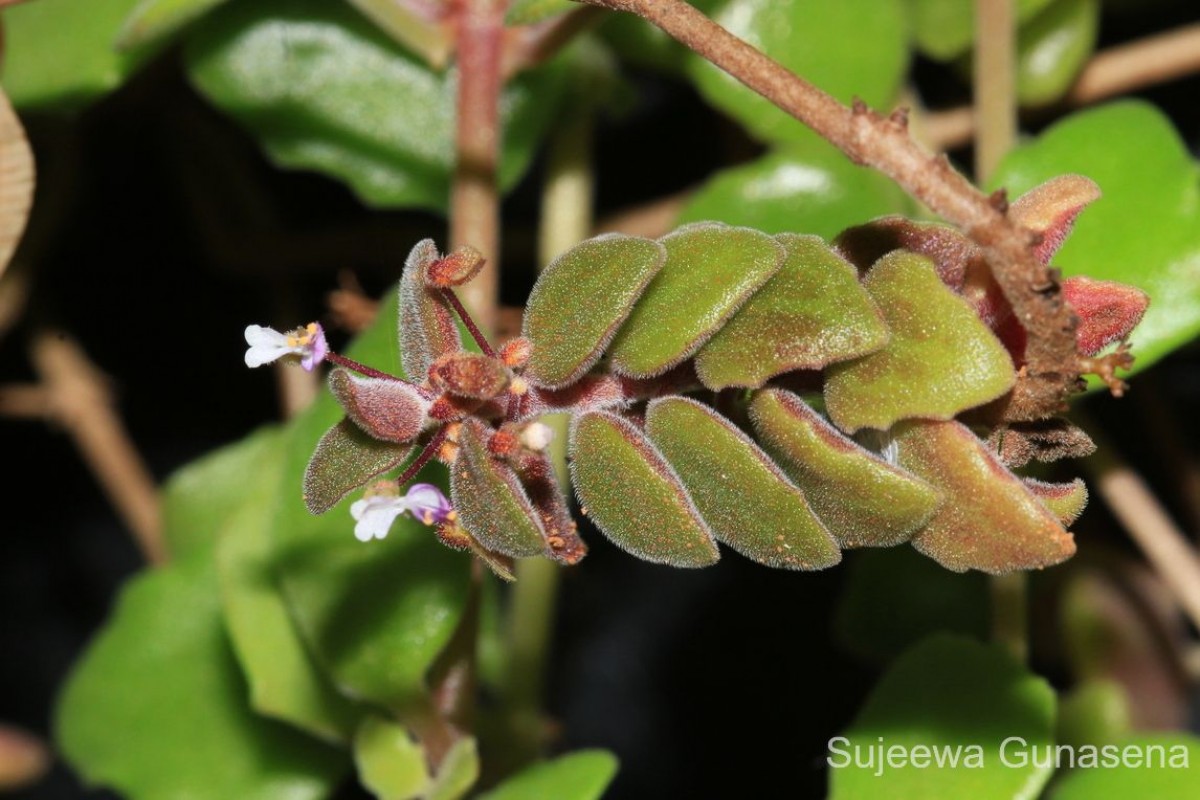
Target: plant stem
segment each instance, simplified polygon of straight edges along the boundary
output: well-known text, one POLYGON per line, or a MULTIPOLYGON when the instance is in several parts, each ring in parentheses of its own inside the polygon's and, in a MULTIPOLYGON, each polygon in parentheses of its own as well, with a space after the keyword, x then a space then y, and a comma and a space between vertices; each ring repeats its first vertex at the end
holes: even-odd
POLYGON ((444 297, 454 310, 476 343, 480 348, 484 355, 494 358, 498 356, 493 347, 462 303, 453 289, 446 288, 441 290, 444 297))
MULTIPOLYGON (((975 0, 976 22, 974 76, 975 115, 978 122, 975 151, 976 180, 985 181, 1016 141, 1015 44, 1016 30, 1013 0, 975 0)), ((989 578, 993 639, 1004 646, 1021 662, 1028 658, 1028 579, 1023 572, 1016 572, 989 578)))
POLYGON ((402 379, 368 366, 349 358, 336 353, 332 351, 328 351, 325 356, 326 361, 366 376, 374 378, 395 381, 401 381, 402 379))
POLYGON ((931 157, 909 137, 903 111, 884 118, 860 102, 847 107, 720 27, 682 0, 579 0, 586 3, 637 14, 672 36, 829 140, 856 163, 878 169, 937 214, 957 226, 981 247, 1000 288, 1028 332, 1027 365, 1013 390, 1005 400, 1002 416, 1009 421, 1046 418, 1063 410, 1066 398, 1078 389, 1080 366, 1073 335, 1078 319, 1063 299, 1059 283, 1035 256, 1030 246, 1036 237, 1007 218, 1007 199, 1001 194, 986 196, 953 168, 945 157, 931 157))
POLYGON ((450 250, 471 245, 487 259, 483 269, 464 289, 464 303, 485 331, 494 331, 499 280, 499 200, 497 184, 500 139, 499 102, 502 85, 501 63, 506 0, 463 0, 458 29, 458 85, 456 131, 456 161, 451 194, 450 225, 450 250))
MULTIPOLYGON (((511 597, 508 631, 509 654, 505 679, 505 696, 515 714, 536 717, 542 708, 547 656, 555 621, 556 597, 560 574, 560 566, 545 558, 521 559, 516 565, 517 577, 511 597)), ((539 232, 539 260, 543 268, 559 255, 589 235, 593 216, 593 175, 591 167, 592 110, 585 108, 567 116, 565 124, 556 130, 550 146, 546 182, 543 188, 539 232)), ((553 414, 544 418, 555 434, 548 453, 561 486, 569 486, 570 479, 567 467, 567 442, 569 414, 553 414)))

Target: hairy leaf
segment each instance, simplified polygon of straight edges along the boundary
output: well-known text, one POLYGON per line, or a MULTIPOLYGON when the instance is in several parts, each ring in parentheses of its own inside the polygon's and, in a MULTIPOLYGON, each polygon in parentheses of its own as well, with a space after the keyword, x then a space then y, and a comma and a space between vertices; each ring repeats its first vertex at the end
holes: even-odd
POLYGON ((901 465, 943 491, 945 499, 929 523, 911 539, 915 548, 956 572, 974 569, 993 574, 1040 568, 1059 563, 1075 553, 1074 541, 1055 516, 1021 483, 969 429, 957 422, 916 421, 902 424, 894 431, 901 465))
POLYGON ((1065 458, 1078 458, 1087 456, 1096 451, 1096 445, 1085 432, 1065 419, 1054 418, 1048 420, 1020 423, 996 430, 988 438, 989 445, 998 453, 1001 460, 1007 467, 1014 468, 1023 466, 1031 461, 1050 462, 1065 458))
POLYGON ((55 723, 60 750, 89 783, 111 787, 134 800, 181 797, 209 800, 275 800, 282 794, 297 800, 319 800, 330 795, 346 768, 344 755, 286 726, 255 714, 246 703, 245 687, 221 623, 212 544, 166 566, 137 577, 126 586, 108 624, 76 665, 60 700, 55 723))
POLYGON ((630 313, 635 302, 664 264, 668 253, 661 243, 636 237, 609 235, 588 240, 563 253, 542 272, 530 296, 524 316, 522 334, 532 343, 532 353, 524 374, 537 385, 553 389, 562 388, 576 381, 594 365, 630 313))
POLYGON ((416 439, 425 424, 430 403, 412 384, 401 381, 358 376, 342 368, 335 368, 329 376, 330 390, 352 421, 370 436, 386 442, 405 443, 416 439))
POLYGON ((577 563, 586 555, 587 548, 578 534, 577 525, 571 515, 566 497, 556 478, 554 466, 545 452, 524 452, 519 453, 515 467, 541 524, 546 544, 546 554, 556 560, 569 565, 577 563))
POLYGON ((787 256, 780 271, 739 310, 732 320, 714 335, 696 356, 696 371, 706 387, 715 390, 731 387, 758 387, 777 374, 798 369, 819 369, 831 363, 856 358, 882 348, 890 336, 877 308, 858 282, 856 269, 833 252, 819 237, 783 233, 774 238, 786 248, 787 256))
POLYGON ((913 221, 901 216, 889 216, 844 230, 834 241, 834 249, 865 273, 882 257, 895 250, 907 250, 931 259, 942 282, 956 290, 962 287, 966 271, 972 267, 987 268, 979 250, 970 240, 954 227, 941 223, 913 221))
POLYGON ((1016 223, 1039 234, 1041 239, 1034 248, 1039 259, 1044 263, 1048 263, 1053 255, 1058 251, 1073 228, 1076 220, 1084 208, 1101 197, 1100 187, 1088 177, 1077 175, 1060 175, 1032 188, 1013 201, 1009 209, 1009 217, 1016 223))
POLYGON ((429 380, 435 389, 471 399, 490 400, 502 394, 508 386, 512 376, 508 369, 497 359, 477 353, 461 352, 447 354, 436 360, 429 370, 429 380))
POLYGON ((815 512, 843 548, 867 546, 892 546, 906 541, 930 519, 941 501, 941 493, 924 481, 892 465, 839 432, 796 395, 780 389, 769 389, 757 393, 748 411, 760 440, 806 497, 815 512))
POLYGON ((1126 284, 1110 281, 1100 281, 1082 276, 1073 276, 1063 281, 1062 288, 1064 298, 1081 319, 1076 332, 1077 347, 1083 355, 1095 355, 1112 343, 1121 341, 1130 336, 1141 321, 1149 304, 1149 298, 1140 290, 1126 284))
POLYGON ((896 213, 907 213, 913 210, 912 203, 898 186, 880 173, 858 167, 830 144, 815 138, 800 144, 793 144, 770 152, 754 161, 719 171, 690 196, 677 221, 681 223, 717 219, 733 225, 742 225, 775 234, 799 231, 829 238, 861 220, 896 213))
POLYGON ((527 557, 543 554, 545 534, 536 511, 511 466, 491 455, 487 448, 488 429, 479 421, 472 419, 463 424, 458 440, 459 452, 451 471, 451 498, 462 525, 486 549, 514 557, 527 557))
POLYGON ((491 791, 481 796, 479 800, 533 800, 540 798, 559 800, 599 800, 617 772, 617 760, 611 753, 601 750, 582 750, 530 766, 491 791))
POLYGON ((675 469, 716 538, 751 559, 771 567, 808 570, 827 568, 839 562, 842 556, 836 542, 811 509, 802 492, 789 482, 777 466, 741 431, 707 407, 684 397, 666 397, 651 402, 647 411, 647 433, 675 469))
POLYGON ((881 310, 892 336, 888 344, 881 350, 854 361, 829 366, 824 396, 830 417, 843 430, 852 432, 865 427, 886 429, 903 418, 949 419, 957 414, 1000 397, 1014 385, 1015 375, 1010 357, 1003 346, 964 300, 940 282, 930 260, 904 251, 888 254, 873 266, 863 283, 881 310))
POLYGON ((310 513, 323 514, 356 489, 364 485, 373 478, 403 463, 415 450, 414 446, 383 441, 369 436, 350 419, 343 419, 323 435, 318 443, 305 471, 303 482, 303 499, 310 513))
POLYGON ((629 421, 609 412, 595 411, 576 416, 570 435, 571 475, 583 511, 609 539, 626 551, 645 560, 677 567, 702 567, 716 563, 719 555, 713 536, 675 472, 642 431, 629 421))
POLYGON ((863 754, 859 762, 830 770, 830 800, 876 800, 884 784, 889 800, 928 800, 932 798, 976 798, 988 800, 1036 797, 1053 773, 1053 767, 1033 758, 1025 765, 1008 764, 1002 757, 1001 745, 1009 736, 1023 738, 1026 748, 1039 747, 1039 753, 1052 746, 1056 696, 1047 682, 1018 663, 1002 647, 940 634, 925 640, 898 659, 875 687, 851 727, 831 755, 839 765, 858 746, 863 754), (909 755, 910 762, 899 768, 879 767, 881 736, 884 748, 893 747, 909 755), (958 752, 958 767, 936 765, 930 754, 932 750, 958 752), (924 747, 926 763, 918 765, 910 759, 924 747), (863 767, 869 748, 876 748, 874 764, 863 767), (978 754, 968 762, 971 747, 979 748, 978 754))
POLYGON ((1089 495, 1086 485, 1081 478, 1077 478, 1068 483, 1050 483, 1025 477, 1024 483, 1037 499, 1058 518, 1063 526, 1071 526, 1085 510, 1089 495))
POLYGON ((688 226, 660 239, 667 251, 667 260, 617 334, 610 351, 613 369, 631 377, 646 378, 661 374, 692 355, 758 290, 779 270, 786 254, 784 248, 767 235, 747 228, 737 228, 714 223, 688 226))
POLYGON ((429 266, 440 257, 433 239, 425 239, 416 244, 406 259, 399 287, 399 335, 400 353, 406 375, 417 381, 423 381, 436 360, 445 354, 462 351, 462 343, 455 314, 441 292, 425 284, 424 276, 429 266))

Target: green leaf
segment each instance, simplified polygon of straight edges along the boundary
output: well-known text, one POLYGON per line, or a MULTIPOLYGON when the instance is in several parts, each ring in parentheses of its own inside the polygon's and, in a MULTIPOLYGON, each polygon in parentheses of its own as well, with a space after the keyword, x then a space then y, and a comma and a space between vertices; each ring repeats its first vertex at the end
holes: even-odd
POLYGON ((900 465, 942 490, 945 499, 927 525, 911 539, 917 549, 953 571, 976 569, 993 574, 1040 568, 1059 563, 1075 553, 1075 543, 1054 514, 1027 489, 967 427, 958 422, 913 421, 897 426, 894 434, 900 465))
POLYGON ((883 257, 870 269, 863 284, 878 306, 892 335, 885 348, 859 359, 830 366, 827 373, 825 400, 830 417, 843 431, 852 432, 864 427, 887 429, 900 419, 918 417, 944 420, 1000 397, 1014 385, 1015 375, 1009 353, 964 299, 943 284, 929 259, 900 250, 883 257))
POLYGON ((479 800, 599 800, 616 773, 618 765, 617 760, 610 752, 599 750, 583 750, 531 766, 479 798, 479 800))
POLYGON ((247 681, 251 706, 258 712, 292 724, 322 738, 333 741, 348 742, 361 711, 333 688, 328 676, 318 668, 296 628, 276 580, 272 558, 271 525, 274 516, 286 442, 281 434, 274 436, 272 450, 276 457, 255 476, 253 492, 222 529, 216 551, 222 610, 233 648, 247 681))
MULTIPOLYGON (((714 21, 845 103, 857 96, 873 107, 888 107, 896 98, 908 61, 907 30, 901 0, 844 0, 834 3, 823 0, 727 0, 714 11, 714 21)), ((741 122, 751 134, 767 142, 810 141, 816 137, 802 124, 699 56, 691 55, 686 66, 701 93, 710 103, 741 122)))
POLYGON ((254 495, 268 475, 276 475, 280 454, 280 432, 274 428, 263 428, 238 442, 221 448, 179 469, 167 480, 163 492, 163 528, 170 553, 176 558, 185 557, 192 552, 210 547, 216 542, 220 532, 237 509, 254 495))
POLYGON ((644 560, 679 567, 702 567, 716 563, 719 555, 713 536, 675 472, 642 431, 629 421, 609 412, 590 412, 576 417, 570 435, 571 475, 583 512, 619 547, 644 560))
POLYGON ((431 780, 426 764, 424 749, 413 738, 405 727, 372 714, 363 720, 354 737, 354 757, 360 783, 380 800, 414 800, 422 795, 429 787, 431 780))
POLYGON ((116 42, 123 23, 139 0, 89 0, 85 11, 74 0, 37 0, 3 10, 5 48, 3 86, 15 108, 22 110, 52 108, 59 110, 76 110, 92 100, 117 88, 152 52, 147 47, 124 52, 117 49, 116 42))
POLYGON ((166 39, 228 0, 142 0, 126 19, 116 43, 123 49, 166 39))
POLYGON ((1095 48, 1099 24, 1099 0, 1056 0, 1020 29, 1017 56, 1017 94, 1020 105, 1045 105, 1062 97, 1072 85, 1095 48))
POLYGON ((861 658, 880 663, 888 662, 924 638, 935 633, 953 633, 984 640, 990 631, 990 596, 986 577, 978 573, 959 574, 949 571, 910 548, 899 547, 885 550, 866 550, 848 555, 846 578, 833 620, 835 634, 842 645, 861 658))
POLYGON ((479 778, 480 765, 476 740, 471 737, 462 737, 455 742, 445 756, 438 773, 425 800, 458 800, 467 793, 479 778))
MULTIPOLYGON (((647 410, 646 433, 676 471, 717 539, 758 563, 777 568, 808 570, 827 568, 839 562, 842 556, 832 536, 813 513, 802 492, 789 482, 782 472, 746 435, 707 406, 679 396, 652 400, 647 410)), ((630 513, 639 513, 634 505, 630 513)))
MULTIPOLYGON (((326 0, 258 0, 226 6, 206 18, 189 39, 186 56, 192 81, 205 96, 251 131, 272 159, 283 167, 317 170, 347 183, 366 204, 387 207, 419 207, 443 212, 447 207, 453 165, 455 72, 437 73, 418 61, 345 3, 326 0)), ((561 57, 539 69, 527 71, 509 84, 502 99, 503 150, 499 178, 503 189, 511 188, 525 171, 562 98, 568 65, 561 57)))
MULTIPOLYGON (((342 413, 333 397, 325 393, 290 426, 279 500, 272 527, 273 559, 290 611, 309 648, 345 694, 395 709, 405 710, 424 696, 424 675, 450 638, 466 601, 470 558, 439 545, 433 531, 406 515, 397 519, 386 539, 365 543, 355 540, 348 498, 320 517, 310 515, 300 496, 305 467, 318 440, 342 413)), ((393 290, 382 305, 374 324, 354 342, 347 355, 391 374, 401 374, 395 343, 396 294, 393 290)), ((417 479, 445 486, 445 470, 432 466, 417 479)))
POLYGON ((454 45, 453 16, 449 11, 449 4, 440 1, 434 4, 426 4, 418 0, 346 0, 384 32, 411 52, 419 55, 431 66, 439 70, 444 69, 452 54, 454 45))
POLYGON ((1200 772, 1194 766, 1200 762, 1200 738, 1189 733, 1138 733, 1123 739, 1113 759, 1116 763, 1100 761, 1100 768, 1077 768, 1067 773, 1051 795, 1052 800, 1133 800, 1144 798, 1159 800, 1192 800, 1200 795, 1200 772))
POLYGON ((1000 647, 945 635, 928 638, 901 657, 878 683, 844 738, 830 741, 830 800, 876 800, 884 786, 888 800, 928 800, 932 798, 969 798, 983 800, 1035 797, 1051 776, 1053 769, 1032 764, 1021 766, 1002 761, 1001 744, 1010 737, 1021 737, 1028 747, 1051 747, 1055 708, 1055 693, 1044 680, 1026 670, 1000 647), (924 766, 912 763, 901 766, 885 764, 877 776, 881 746, 901 748, 911 758, 924 750, 924 766), (853 756, 856 745, 866 760, 869 748, 875 748, 875 764, 869 767, 842 764, 853 756), (945 757, 958 753, 958 768, 948 766, 945 757), (933 762, 933 754, 943 753, 943 767, 933 762))
POLYGON ((831 363, 851 359, 879 350, 888 342, 889 333, 877 308, 859 283, 857 269, 833 252, 820 237, 784 234, 774 237, 788 252, 780 271, 737 312, 733 319, 714 335, 696 356, 696 370, 705 387, 716 390, 732 387, 760 387, 773 376, 796 369, 820 369, 831 363))
POLYGON ((451 498, 461 524, 485 549, 514 557, 527 557, 541 555, 545 549, 543 528, 526 492, 509 464, 494 457, 489 453, 485 439, 488 434, 487 426, 476 420, 470 419, 464 422, 459 437, 459 452, 451 476, 451 498))
POLYGON ((58 705, 56 724, 58 742, 64 754, 89 783, 110 786, 132 800, 171 798, 262 800, 320 800, 330 794, 346 768, 345 756, 283 725, 256 715, 245 703, 245 688, 222 628, 212 550, 206 546, 167 566, 134 578, 124 590, 110 620, 74 670, 58 705))
POLYGON ((1026 477, 1023 481, 1030 492, 1066 526, 1073 524, 1083 512, 1088 500, 1088 490, 1082 479, 1077 478, 1068 483, 1049 483, 1026 477))
POLYGON ((1131 284, 1151 296, 1151 306, 1131 337, 1137 359, 1135 370, 1143 369, 1200 334, 1200 187, 1196 165, 1168 119, 1154 107, 1140 101, 1123 101, 1077 113, 1057 123, 1035 140, 1014 150, 998 168, 993 184, 1006 186, 1013 197, 1056 175, 1069 172, 1086 175, 1098 183, 1104 195, 1080 214, 1072 233, 1052 262, 1067 275, 1084 275, 1131 284))
POLYGON ((567 0, 513 0, 506 14, 505 21, 506 26, 517 26, 534 24, 581 7, 578 3, 567 0))
POLYGON ((398 466, 415 450, 414 446, 383 441, 373 438, 347 418, 340 421, 322 436, 305 471, 303 482, 303 495, 306 506, 312 514, 325 513, 351 492, 367 483, 370 479, 398 466))
POLYGON ((541 273, 528 301, 523 320, 522 334, 531 341, 532 351, 525 375, 537 385, 549 388, 559 388, 575 382, 594 365, 628 316, 638 298, 662 267, 667 257, 666 249, 658 242, 635 237, 608 235, 585 241, 562 254, 541 273))
POLYGON ((941 493, 926 482, 892 465, 839 432, 796 395, 781 389, 769 389, 756 393, 749 410, 754 427, 765 447, 804 494, 817 516, 844 548, 867 546, 892 546, 906 541, 929 520, 942 500, 941 493))
POLYGON ((1057 739, 1061 743, 1073 746, 1119 744, 1121 738, 1128 736, 1131 731, 1129 699, 1125 690, 1119 682, 1106 679, 1091 679, 1078 684, 1071 692, 1060 699, 1057 726, 1057 739))
MULTIPOLYGON (((967 0, 907 0, 910 25, 917 48, 926 55, 939 61, 948 61, 961 55, 972 47, 975 35, 975 4, 967 0)), ((1029 20, 1054 0, 1016 0, 1016 12, 1019 23, 1029 20)))
POLYGON ((660 239, 667 251, 666 263, 654 278, 613 341, 610 351, 613 370, 632 377, 651 377, 661 374, 692 355, 758 290, 779 271, 787 252, 768 235, 749 229, 709 223, 688 226, 660 239))
POLYGON ((893 182, 877 172, 855 165, 833 146, 821 140, 813 140, 772 151, 752 162, 716 172, 691 196, 680 214, 679 223, 716 219, 773 233, 801 232, 831 238, 846 228, 872 218, 894 213, 910 214, 915 209, 904 192, 893 182))

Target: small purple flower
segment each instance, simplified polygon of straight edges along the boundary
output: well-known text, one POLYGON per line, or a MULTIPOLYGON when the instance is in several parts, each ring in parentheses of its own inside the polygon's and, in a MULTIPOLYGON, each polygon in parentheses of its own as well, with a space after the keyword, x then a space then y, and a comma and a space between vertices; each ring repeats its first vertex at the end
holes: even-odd
POLYGON ((360 541, 385 538, 396 518, 407 511, 417 519, 427 525, 432 525, 455 521, 457 515, 449 501, 437 487, 427 483, 413 484, 404 496, 396 496, 394 484, 385 481, 379 486, 368 491, 365 497, 351 504, 350 513, 356 521, 355 534, 360 541))
POLYGON ((258 367, 285 357, 299 357, 300 364, 307 371, 312 371, 327 355, 328 347, 323 328, 315 322, 285 334, 267 327, 251 325, 245 329, 244 336, 249 347, 245 355, 245 362, 248 367, 258 367))

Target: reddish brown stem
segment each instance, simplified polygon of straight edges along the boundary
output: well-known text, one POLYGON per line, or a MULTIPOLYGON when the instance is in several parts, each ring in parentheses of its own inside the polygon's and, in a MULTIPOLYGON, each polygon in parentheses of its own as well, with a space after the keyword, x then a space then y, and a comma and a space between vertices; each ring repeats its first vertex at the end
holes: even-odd
POLYGON ((468 245, 480 251, 486 260, 483 270, 464 290, 466 304, 486 329, 493 329, 498 292, 499 234, 499 204, 497 181, 500 142, 499 101, 502 84, 501 63, 503 47, 505 0, 462 0, 458 31, 458 85, 456 135, 456 163, 451 195, 451 250, 468 245))
POLYGON ((453 289, 446 288, 441 290, 444 297, 458 315, 483 353, 483 354, 496 359, 497 354, 468 311, 464 306, 453 289))
POLYGON ((443 425, 436 432, 417 457, 403 472, 396 481, 401 488, 416 475, 438 452, 447 435, 447 427, 443 425))
POLYGON ((1078 389, 1079 364, 1073 333, 1078 320, 1063 299, 1057 279, 1032 254, 1033 235, 1008 219, 1002 196, 989 198, 953 168, 945 157, 931 157, 909 137, 904 113, 884 117, 857 101, 851 109, 712 22, 683 0, 579 0, 588 4, 634 13, 658 27, 813 129, 857 163, 879 170, 943 218, 956 225, 982 248, 999 286, 1029 334, 1027 364, 1007 401, 1004 416, 1009 420, 1045 418, 1063 409, 1066 397, 1078 389))
POLYGON ((360 363, 332 351, 328 351, 325 356, 325 360, 368 377, 394 381, 401 381, 402 379, 360 363))

